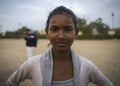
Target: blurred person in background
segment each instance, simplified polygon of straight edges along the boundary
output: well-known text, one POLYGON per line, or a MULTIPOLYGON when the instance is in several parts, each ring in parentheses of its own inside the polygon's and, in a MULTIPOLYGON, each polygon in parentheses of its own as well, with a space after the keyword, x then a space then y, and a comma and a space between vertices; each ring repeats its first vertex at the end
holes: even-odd
POLYGON ((29 28, 26 32, 26 34, 24 36, 25 42, 26 40, 27 53, 28 58, 32 57, 34 53, 34 48, 37 47, 37 40, 38 40, 35 34, 34 35, 30 29, 29 28))

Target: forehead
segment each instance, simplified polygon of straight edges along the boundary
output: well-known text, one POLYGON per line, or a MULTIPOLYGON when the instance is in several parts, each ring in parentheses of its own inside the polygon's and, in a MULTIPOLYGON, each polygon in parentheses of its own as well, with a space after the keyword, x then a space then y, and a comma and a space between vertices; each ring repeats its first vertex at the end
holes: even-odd
POLYGON ((68 15, 64 14, 55 14, 55 16, 54 14, 50 20, 50 24, 62 23, 65 24, 74 24, 73 21, 72 17, 68 15))

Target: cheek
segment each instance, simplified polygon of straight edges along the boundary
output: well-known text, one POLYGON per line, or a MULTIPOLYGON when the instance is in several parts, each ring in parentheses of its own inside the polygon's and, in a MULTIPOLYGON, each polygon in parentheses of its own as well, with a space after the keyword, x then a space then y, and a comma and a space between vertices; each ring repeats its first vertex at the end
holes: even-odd
POLYGON ((47 36, 50 40, 51 35, 49 30, 47 30, 46 33, 47 36))
POLYGON ((69 35, 71 37, 69 38, 75 39, 76 35, 76 33, 74 32, 69 35))
POLYGON ((75 39, 75 34, 72 34, 68 36, 68 40, 70 43, 74 43, 73 42, 75 39))
POLYGON ((47 36, 50 41, 53 41, 54 39, 54 34, 52 34, 48 32, 47 36))

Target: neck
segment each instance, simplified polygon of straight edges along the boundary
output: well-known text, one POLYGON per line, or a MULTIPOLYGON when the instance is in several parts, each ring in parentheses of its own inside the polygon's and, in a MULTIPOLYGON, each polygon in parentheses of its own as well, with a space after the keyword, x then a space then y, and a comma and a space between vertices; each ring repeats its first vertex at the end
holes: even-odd
POLYGON ((71 50, 62 52, 58 51, 54 51, 53 49, 53 60, 54 60, 58 61, 56 60, 61 61, 65 61, 63 60, 68 59, 68 61, 71 60, 71 56, 70 51, 71 50))

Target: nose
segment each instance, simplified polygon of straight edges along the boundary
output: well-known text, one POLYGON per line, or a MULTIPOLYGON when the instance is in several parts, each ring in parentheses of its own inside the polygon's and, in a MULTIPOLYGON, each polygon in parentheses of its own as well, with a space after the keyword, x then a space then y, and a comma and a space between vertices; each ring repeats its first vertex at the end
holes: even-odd
POLYGON ((60 30, 58 33, 58 38, 65 38, 65 34, 63 30, 60 30))

